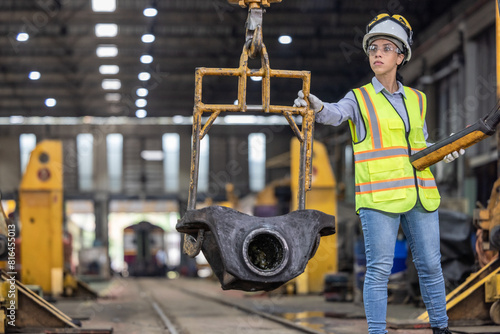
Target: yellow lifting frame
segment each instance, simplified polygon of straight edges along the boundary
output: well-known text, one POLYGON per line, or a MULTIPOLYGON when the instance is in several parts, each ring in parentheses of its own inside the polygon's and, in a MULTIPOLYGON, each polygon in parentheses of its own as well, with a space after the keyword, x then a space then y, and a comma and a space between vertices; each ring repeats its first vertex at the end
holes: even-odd
MULTIPOLYGON (((304 95, 308 97, 310 90, 310 71, 276 70, 270 68, 267 50, 262 40, 262 12, 260 5, 269 6, 270 2, 278 2, 282 0, 229 0, 230 3, 236 3, 249 6, 249 14, 247 22, 247 35, 246 42, 243 48, 238 68, 197 68, 195 74, 195 94, 193 116, 191 165, 189 194, 187 208, 189 210, 196 210, 196 204, 200 142, 208 132, 210 128, 221 112, 248 112, 246 111, 282 114, 286 119, 300 143, 300 162, 298 200, 298 210, 305 210, 305 193, 311 186, 313 136, 315 117, 314 111, 307 107, 299 107, 271 105, 270 100, 270 78, 279 78, 301 79, 304 95), (204 76, 227 76, 238 77, 238 104, 206 104, 202 102, 202 84, 204 76), (246 104, 247 81, 249 76, 262 77, 262 105, 252 106, 246 104), (248 67, 249 58, 253 58, 260 54, 261 68, 256 70, 248 67), (301 129, 294 120, 294 116, 302 116, 302 124, 301 129), (206 123, 202 125, 202 116, 205 112, 211 114, 206 123)), ((203 240, 203 230, 199 230, 197 238, 185 234, 184 241, 184 252, 192 257, 196 256, 200 251, 203 240)))

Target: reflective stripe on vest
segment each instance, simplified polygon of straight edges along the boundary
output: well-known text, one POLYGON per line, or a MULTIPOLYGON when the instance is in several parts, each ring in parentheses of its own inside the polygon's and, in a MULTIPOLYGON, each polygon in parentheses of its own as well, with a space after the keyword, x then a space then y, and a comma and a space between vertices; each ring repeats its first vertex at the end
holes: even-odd
MULTIPOLYGON (((408 177, 404 178, 385 181, 367 183, 365 184, 356 184, 355 189, 356 194, 368 193, 378 191, 385 191, 393 189, 401 188, 414 187, 415 185, 414 177, 408 177)), ((425 188, 433 188, 437 187, 435 180, 432 178, 425 179, 421 178, 417 178, 418 186, 425 188)))
MULTIPOLYGON (((394 148, 376 150, 361 152, 354 152, 354 158, 355 162, 361 162, 369 160, 374 160, 384 158, 394 157, 401 156, 408 156, 408 147, 392 147, 394 148)), ((410 154, 415 154, 423 149, 412 149, 410 154)))
POLYGON ((410 91, 417 95, 418 100, 419 104, 419 108, 421 112, 421 117, 422 121, 423 121, 425 117, 424 102, 424 95, 419 91, 412 88, 409 88, 410 91))
MULTIPOLYGON (((426 111, 426 95, 415 89, 404 87, 406 97, 403 101, 407 112, 410 131, 407 132, 403 120, 381 91, 376 93, 371 83, 360 88, 353 90, 357 100, 361 115, 365 123, 367 135, 361 142, 354 142, 353 147, 356 176, 355 174, 356 209, 363 208, 371 208, 383 211, 398 213, 410 210, 415 204, 418 198, 426 210, 433 211, 439 206, 439 193, 433 176, 429 169, 418 171, 414 169, 409 160, 409 156, 427 147, 423 133, 423 128, 426 111)), ((353 139, 357 139, 354 123, 350 122, 353 139)))
POLYGON ((363 96, 363 101, 364 105, 368 112, 367 114, 370 130, 372 134, 371 138, 372 142, 373 149, 378 149, 382 148, 382 139, 380 127, 378 122, 374 122, 371 120, 376 120, 377 116, 375 108, 372 100, 365 88, 362 87, 358 89, 363 96))

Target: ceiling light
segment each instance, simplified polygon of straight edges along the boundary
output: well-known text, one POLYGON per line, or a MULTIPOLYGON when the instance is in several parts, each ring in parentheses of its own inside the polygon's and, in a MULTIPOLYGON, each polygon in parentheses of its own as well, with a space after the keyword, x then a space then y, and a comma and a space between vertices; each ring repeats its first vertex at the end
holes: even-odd
POLYGON ((142 55, 140 59, 141 63, 145 64, 149 64, 153 62, 153 57, 150 55, 142 55))
POLYGON ((105 100, 109 102, 119 102, 121 99, 121 94, 117 93, 107 93, 105 96, 105 100))
POLYGON ((95 33, 97 37, 113 37, 117 36, 118 31, 118 27, 117 24, 96 24, 95 27, 95 33))
POLYGON ((146 72, 141 72, 138 76, 139 80, 143 81, 147 81, 149 80, 151 76, 150 73, 146 72))
POLYGON ((17 115, 13 115, 9 117, 9 122, 12 124, 22 124, 24 121, 24 116, 17 115))
POLYGON ((95 12, 114 12, 116 9, 116 0, 92 0, 92 10, 95 12))
POLYGON ((161 150, 145 150, 141 152, 141 158, 147 161, 162 161, 164 158, 164 152, 161 150))
POLYGON ((261 81, 262 81, 262 77, 258 76, 251 76, 250 78, 251 80, 256 82, 261 81))
POLYGON ((156 16, 158 12, 156 8, 145 8, 143 12, 144 16, 149 17, 154 17, 156 16))
POLYGON ((224 122, 227 124, 256 124, 257 120, 256 116, 252 115, 229 115, 224 117, 224 122))
POLYGON ((45 101, 45 105, 48 107, 54 107, 56 105, 57 101, 53 98, 47 98, 45 101))
POLYGON ((121 81, 117 79, 104 79, 102 82, 102 88, 106 90, 117 90, 121 88, 121 81))
POLYGON ((138 109, 136 112, 136 117, 139 118, 145 118, 147 115, 147 111, 143 109, 138 109))
POLYGON ((115 65, 101 65, 99 68, 99 72, 104 75, 114 75, 119 73, 119 66, 115 65))
POLYGON ((97 47, 96 52, 97 56, 100 57, 116 57, 118 54, 118 48, 114 45, 101 45, 97 47))
POLYGON ((278 38, 279 43, 284 44, 290 44, 292 41, 292 37, 287 35, 283 35, 278 38))
POLYGON ((16 40, 20 42, 24 42, 28 40, 29 38, 29 34, 28 34, 24 32, 17 34, 16 40))
POLYGON ((142 42, 146 43, 150 43, 154 42, 155 38, 156 37, 152 34, 144 34, 141 39, 142 41, 142 42))
POLYGON ((40 72, 36 71, 31 71, 29 74, 29 79, 34 80, 39 80, 41 76, 40 72))
POLYGON ((136 91, 136 95, 140 97, 146 97, 149 93, 148 89, 144 88, 138 88, 136 91))
POLYGON ((146 107, 147 103, 147 100, 145 99, 138 99, 135 101, 135 105, 139 108, 143 108, 146 107))
POLYGON ((174 124, 182 124, 184 121, 184 117, 180 115, 176 115, 172 117, 172 120, 174 124))

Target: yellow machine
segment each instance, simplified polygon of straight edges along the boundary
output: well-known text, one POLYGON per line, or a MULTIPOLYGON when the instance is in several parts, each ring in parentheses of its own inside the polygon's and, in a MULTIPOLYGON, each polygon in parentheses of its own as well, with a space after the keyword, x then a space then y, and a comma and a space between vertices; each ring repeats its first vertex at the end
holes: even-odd
POLYGON ((19 191, 19 214, 21 226, 20 232, 21 244, 20 258, 21 266, 21 279, 24 284, 40 286, 44 294, 52 296, 57 296, 61 295, 88 298, 96 298, 97 294, 82 282, 65 270, 64 265, 63 236, 63 154, 62 141, 48 140, 40 142, 32 152, 26 171, 22 179, 19 191))
MULTIPOLYGON (((337 216, 336 180, 331 166, 326 148, 322 143, 315 141, 313 143, 312 175, 311 188, 308 192, 306 203, 306 209, 315 209, 334 216, 337 216)), ((304 273, 295 279, 296 287, 296 292, 300 294, 323 292, 325 274, 338 271, 337 242, 337 234, 322 238, 318 249, 315 255, 309 262, 304 273)), ((300 147, 298 139, 294 138, 291 142, 291 187, 292 197, 291 210, 297 209, 297 195, 299 187, 298 183, 300 147)))
POLYGON ((63 291, 63 264, 64 260, 63 255, 63 174, 62 143, 58 141, 43 141, 32 151, 30 160, 20 186, 19 193, 19 213, 21 225, 21 278, 23 283, 40 286, 45 294, 54 295, 60 295, 63 291))
MULTIPOLYGON (((500 178, 494 183, 488 207, 476 209, 474 213, 474 224, 478 230, 478 235, 476 246, 479 262, 482 267, 479 271, 470 275, 465 282, 447 295, 447 313, 451 323, 456 322, 463 324, 471 324, 475 325, 486 324, 492 321, 497 324, 500 324, 500 260, 498 257, 498 250, 500 246, 500 178)), ((418 317, 420 320, 429 321, 427 312, 418 317)))
MULTIPOLYGON (((4 264, 5 270, 0 270, 0 334, 11 332, 9 329, 14 327, 18 331, 27 328, 33 329, 40 328, 46 329, 53 328, 59 329, 64 328, 70 329, 72 333, 79 333, 77 327, 71 318, 60 311, 37 294, 32 291, 17 279, 18 274, 16 270, 16 259, 17 245, 15 242, 15 223, 8 218, 0 204, 0 242, 5 242, 4 248, 7 252, 4 264)), ((39 257, 35 255, 33 257, 41 262, 39 257)), ((3 253, 1 258, 4 259, 3 253)))

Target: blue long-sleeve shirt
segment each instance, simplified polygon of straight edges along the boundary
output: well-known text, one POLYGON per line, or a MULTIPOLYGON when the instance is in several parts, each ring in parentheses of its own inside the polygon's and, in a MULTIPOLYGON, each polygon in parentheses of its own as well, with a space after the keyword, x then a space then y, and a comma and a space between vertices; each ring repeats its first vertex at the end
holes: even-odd
MULTIPOLYGON (((324 106, 322 111, 316 114, 316 122, 329 125, 337 126, 347 120, 350 120, 356 125, 357 137, 360 141, 365 138, 366 132, 365 126, 361 115, 357 101, 353 92, 349 91, 341 100, 336 103, 323 103, 324 106)), ((380 83, 376 77, 373 77, 372 82, 376 93, 382 92, 392 105, 401 117, 405 125, 406 131, 409 131, 409 125, 408 116, 404 104, 403 99, 406 99, 405 93, 402 85, 398 80, 398 90, 392 94, 380 83)), ((427 141, 428 135, 426 122, 424 122, 423 130, 425 140, 427 141)))

